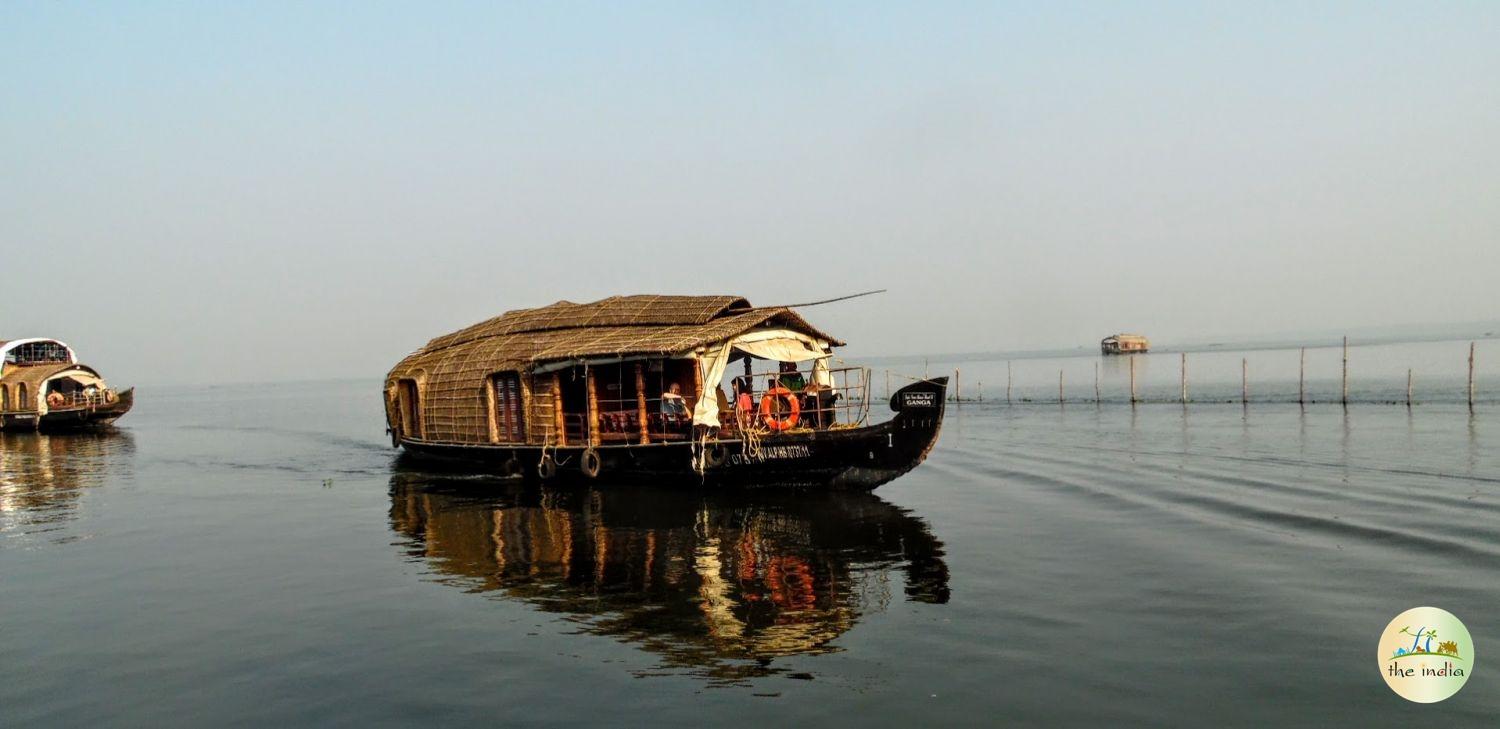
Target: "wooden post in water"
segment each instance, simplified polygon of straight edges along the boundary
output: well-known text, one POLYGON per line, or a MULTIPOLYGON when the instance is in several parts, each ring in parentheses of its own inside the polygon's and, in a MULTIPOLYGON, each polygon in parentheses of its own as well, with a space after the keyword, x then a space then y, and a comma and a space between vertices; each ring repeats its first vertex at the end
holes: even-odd
POLYGON ((1469 408, 1472 412, 1473 407, 1475 386, 1474 381, 1475 349, 1475 343, 1471 341, 1468 359, 1467 399, 1469 408))
POLYGON ((1342 374, 1341 397, 1341 404, 1347 406, 1348 390, 1348 338, 1346 335, 1343 339, 1342 374))
POLYGON ((886 400, 890 399, 891 394, 890 385, 890 370, 886 368, 885 373, 885 390, 886 400))
POLYGON ((1064 404, 1063 371, 1060 367, 1059 371, 1058 404, 1064 404))
POLYGON ((1242 405, 1248 405, 1248 367, 1246 358, 1242 358, 1242 405))
POLYGON ((1181 383, 1180 399, 1184 405, 1188 402, 1188 387, 1186 375, 1186 354, 1184 351, 1181 355, 1180 371, 1181 383))
POLYGON ((1306 347, 1300 349, 1299 372, 1299 380, 1298 403, 1300 405, 1305 403, 1305 357, 1306 347))
POLYGON ((1096 360, 1094 368, 1094 380, 1095 400, 1096 406, 1100 401, 1099 366, 1096 360))
POLYGON ((1413 378, 1412 370, 1408 369, 1407 385, 1406 390, 1406 405, 1409 409, 1412 404, 1413 378))
POLYGON ((960 381, 960 369, 955 369, 953 380, 954 387, 953 390, 953 401, 961 405, 962 400, 961 396, 960 381))
POLYGON ((1135 360, 1134 355, 1129 355, 1129 375, 1130 401, 1133 406, 1137 402, 1135 378, 1135 360))
POLYGON ((1012 371, 1011 362, 1007 360, 1007 376, 1006 401, 1008 405, 1012 403, 1012 371))

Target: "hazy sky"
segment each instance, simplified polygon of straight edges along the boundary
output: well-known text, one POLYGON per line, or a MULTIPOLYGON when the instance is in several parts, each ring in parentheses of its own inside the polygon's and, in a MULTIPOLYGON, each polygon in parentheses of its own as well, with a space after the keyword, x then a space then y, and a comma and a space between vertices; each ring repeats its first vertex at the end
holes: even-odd
POLYGON ((1500 3, 916 3, 600 4, 292 3, 9 3, 0 7, 0 338, 51 333, 70 342, 117 383, 376 376, 427 339, 507 309, 632 292, 739 293, 763 305, 887 287, 885 296, 809 310, 810 318, 851 342, 850 354, 901 354, 1073 346, 1125 328, 1164 338, 1500 318, 1500 3))

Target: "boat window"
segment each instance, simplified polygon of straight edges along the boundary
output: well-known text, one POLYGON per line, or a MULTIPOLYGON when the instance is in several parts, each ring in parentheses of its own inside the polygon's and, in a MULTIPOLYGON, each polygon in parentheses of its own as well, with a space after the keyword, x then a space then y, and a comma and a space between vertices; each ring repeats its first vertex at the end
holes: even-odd
POLYGON ((522 409, 522 392, 519 374, 515 372, 505 372, 494 375, 491 379, 491 440, 495 442, 524 442, 526 437, 522 409))
POLYGON ((17 410, 25 410, 29 408, 28 397, 28 389, 26 383, 19 383, 17 386, 17 410))

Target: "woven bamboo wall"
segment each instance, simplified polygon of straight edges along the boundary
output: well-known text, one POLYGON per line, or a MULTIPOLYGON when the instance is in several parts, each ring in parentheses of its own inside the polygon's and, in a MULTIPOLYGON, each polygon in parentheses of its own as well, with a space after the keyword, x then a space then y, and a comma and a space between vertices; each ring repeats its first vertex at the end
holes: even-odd
POLYGON ((530 393, 525 417, 528 442, 535 445, 549 444, 554 445, 559 443, 554 415, 557 402, 551 387, 552 378, 550 374, 523 378, 528 384, 530 393))

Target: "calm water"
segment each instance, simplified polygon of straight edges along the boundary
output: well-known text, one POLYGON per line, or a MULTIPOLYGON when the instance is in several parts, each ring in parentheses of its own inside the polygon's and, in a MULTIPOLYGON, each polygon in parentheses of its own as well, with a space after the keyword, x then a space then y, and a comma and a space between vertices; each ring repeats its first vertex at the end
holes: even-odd
POLYGON ((137 410, 113 436, 0 437, 0 725, 186 725, 512 723, 867 725, 942 724, 1325 725, 1331 723, 1406 726, 1429 720, 1491 721, 1499 712, 1500 606, 1500 410, 1431 402, 1420 407, 1253 405, 967 405, 951 417, 928 464, 872 494, 704 494, 618 488, 542 489, 401 469, 385 443, 374 382, 141 391, 137 410), (1401 610, 1426 603, 1449 609, 1466 622, 1478 645, 1475 676, 1456 697, 1433 707, 1405 703, 1384 686, 1373 657, 1378 632, 1401 610))

